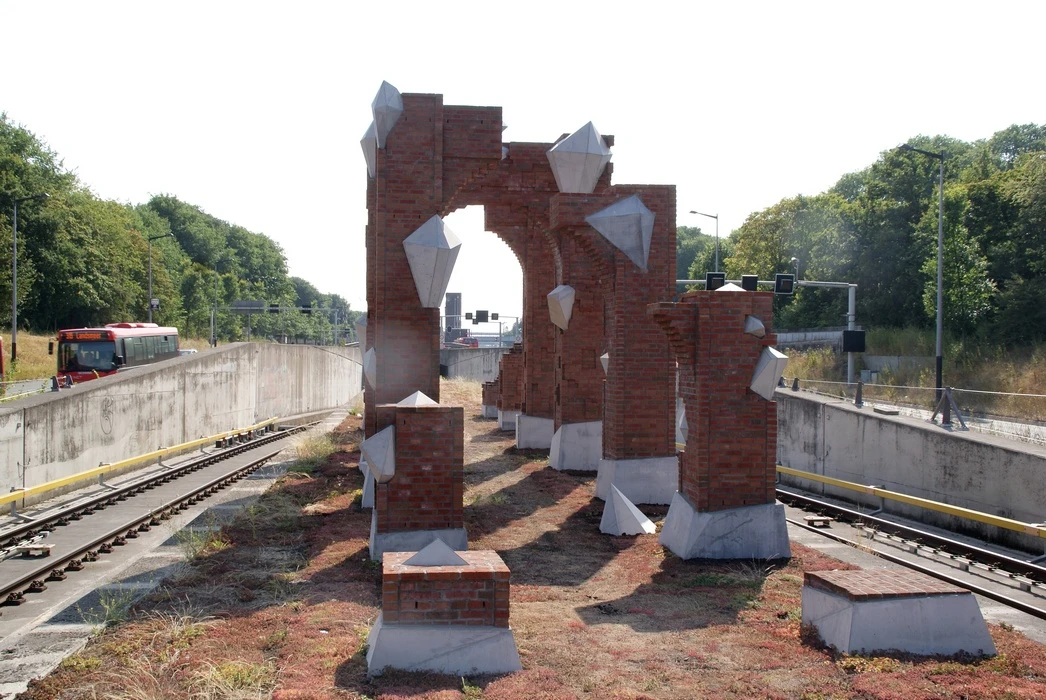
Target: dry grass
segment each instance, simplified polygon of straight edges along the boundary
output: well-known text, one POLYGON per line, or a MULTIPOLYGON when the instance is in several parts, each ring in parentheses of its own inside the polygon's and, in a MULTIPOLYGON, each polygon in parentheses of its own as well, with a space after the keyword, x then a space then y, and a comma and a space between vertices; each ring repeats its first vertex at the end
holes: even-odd
MULTIPOLYGON (((466 405, 466 521, 472 549, 495 548, 512 568, 512 623, 525 670, 505 676, 464 678, 392 671, 376 679, 367 679, 364 653, 367 630, 379 611, 380 569, 367 556, 370 516, 354 499, 362 481, 358 469, 359 418, 351 416, 334 434, 335 451, 308 476, 292 473, 222 532, 230 546, 196 558, 185 571, 135 610, 129 620, 100 634, 82 653, 33 686, 24 698, 185 697, 450 699, 455 698, 885 698, 1041 697, 1046 671, 1044 650, 1009 628, 991 627, 1000 656, 994 659, 931 659, 891 655, 873 657, 841 656, 821 647, 799 623, 802 571, 842 567, 839 562, 795 544, 788 564, 769 568, 758 562, 683 562, 648 537, 607 537, 597 531, 603 505, 593 497, 594 475, 555 472, 533 453, 519 453, 494 421, 478 417, 478 386, 447 382, 441 392, 444 402, 466 405)), ((664 518, 665 508, 643 508, 657 522, 664 518)))

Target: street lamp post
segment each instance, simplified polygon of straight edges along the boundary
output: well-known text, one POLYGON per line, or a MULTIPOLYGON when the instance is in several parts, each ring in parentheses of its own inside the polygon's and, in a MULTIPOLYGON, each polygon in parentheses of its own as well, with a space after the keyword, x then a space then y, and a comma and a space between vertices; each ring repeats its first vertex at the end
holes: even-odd
POLYGON ((719 259, 719 247, 718 224, 719 221, 718 214, 712 215, 699 212, 694 210, 690 210, 689 214, 694 214, 714 219, 716 223, 715 226, 715 267, 714 271, 718 273, 719 259))
POLYGON ((916 148, 907 143, 897 147, 901 150, 918 153, 939 160, 938 240, 937 245, 937 294, 936 325, 936 383, 935 402, 940 402, 943 388, 943 354, 942 350, 943 340, 943 216, 943 184, 945 152, 936 153, 916 148))
POLYGON ((12 272, 12 322, 11 345, 11 357, 12 367, 17 358, 17 302, 18 298, 17 287, 17 239, 18 205, 23 202, 34 200, 43 201, 50 196, 46 193, 40 193, 35 195, 14 199, 13 214, 12 272))
POLYGON ((148 246, 148 314, 147 320, 151 323, 153 319, 152 317, 153 311, 152 282, 152 262, 151 249, 152 241, 168 237, 173 237, 174 233, 167 233, 147 238, 148 246))

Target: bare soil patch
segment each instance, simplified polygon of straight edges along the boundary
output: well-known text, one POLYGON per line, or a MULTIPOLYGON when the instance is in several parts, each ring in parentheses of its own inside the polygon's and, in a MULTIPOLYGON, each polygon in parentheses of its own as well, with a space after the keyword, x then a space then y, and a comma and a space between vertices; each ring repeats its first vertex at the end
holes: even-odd
MULTIPOLYGON (((441 400, 466 407, 466 524, 472 549, 497 549, 513 571, 511 619, 525 670, 507 676, 464 678, 394 671, 368 680, 364 655, 367 631, 379 612, 380 566, 368 560, 369 512, 360 508, 359 418, 351 416, 334 432, 335 452, 319 465, 291 473, 219 533, 183 573, 135 608, 127 621, 108 628, 46 679, 35 681, 22 698, 422 698, 432 700, 459 698, 1033 698, 1046 696, 1046 656, 1042 647, 1004 626, 990 628, 1000 654, 992 659, 845 656, 824 648, 799 626, 802 571, 849 567, 795 543, 791 562, 772 568, 756 562, 684 562, 657 544, 655 537, 608 537, 598 532, 603 503, 594 497, 595 474, 559 473, 547 467, 547 454, 517 450, 493 420, 480 419, 479 384, 444 382, 441 400)), ((667 509, 643 508, 658 523, 667 509)))

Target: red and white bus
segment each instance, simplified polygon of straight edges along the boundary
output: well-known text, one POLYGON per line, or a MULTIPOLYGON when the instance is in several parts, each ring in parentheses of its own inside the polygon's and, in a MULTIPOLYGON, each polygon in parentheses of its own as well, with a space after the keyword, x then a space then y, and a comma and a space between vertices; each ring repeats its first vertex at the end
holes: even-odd
POLYGON ((173 327, 161 327, 153 323, 113 323, 101 328, 86 328, 61 330, 58 334, 57 371, 59 381, 64 382, 68 376, 74 384, 112 374, 123 369, 178 357, 178 330, 173 327))

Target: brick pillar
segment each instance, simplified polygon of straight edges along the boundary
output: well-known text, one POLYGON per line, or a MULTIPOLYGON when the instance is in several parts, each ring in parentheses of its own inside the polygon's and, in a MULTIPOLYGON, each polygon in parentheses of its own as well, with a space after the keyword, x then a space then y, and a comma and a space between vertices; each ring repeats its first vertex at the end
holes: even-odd
POLYGON ((773 346, 777 337, 771 332, 773 294, 768 292, 717 292, 696 291, 685 294, 679 304, 659 304, 650 312, 668 335, 680 368, 680 396, 684 399, 688 428, 686 450, 680 456, 680 491, 700 513, 775 502, 776 427, 776 402, 765 400, 749 389, 754 368, 764 347, 773 346), (744 333, 745 318, 751 314, 765 325, 766 335, 761 339, 744 333))
POLYGON ((382 406, 378 407, 379 412, 388 409, 394 415, 395 437, 395 473, 390 481, 376 484, 371 533, 371 554, 376 560, 386 551, 416 551, 429 544, 436 533, 454 548, 467 549, 463 520, 463 408, 435 405, 415 406, 382 406))
POLYGON ((771 329, 773 294, 766 292, 746 292, 735 288, 686 293, 678 304, 669 302, 650 305, 648 313, 668 338, 679 367, 679 391, 685 406, 688 428, 686 447, 680 458, 679 491, 674 497, 658 540, 681 558, 746 559, 774 559, 790 557, 787 528, 782 505, 775 503, 776 405, 749 389, 763 350, 776 341, 771 329), (744 333, 746 317, 753 316, 763 324, 765 334, 762 338, 744 333))
POLYGON ((523 389, 522 385, 523 353, 522 344, 516 342, 509 352, 502 356, 500 363, 498 400, 499 421, 502 429, 508 430, 515 428, 516 416, 522 409, 522 401, 523 389))
POLYGON ((399 401, 417 390, 439 401, 439 308, 422 308, 402 242, 431 217, 444 211, 444 202, 477 172, 497 164, 501 155, 501 108, 444 106, 441 95, 403 94, 403 112, 387 137, 386 146, 377 150, 376 175, 368 184, 367 263, 368 345, 376 350, 376 382, 366 392, 365 431, 368 436, 380 430, 373 407, 399 401))
POLYGON ((673 298, 675 271, 675 187, 666 186, 615 185, 601 195, 559 195, 552 200, 550 220, 552 230, 567 229, 599 271, 606 299, 605 342, 610 358, 604 393, 603 422, 603 455, 596 495, 605 498, 611 482, 635 503, 669 503, 678 483, 674 438, 674 411, 675 371, 671 352, 656 323, 646 315, 646 305, 673 298), (635 193, 655 216, 646 273, 585 222, 585 217, 635 193))

